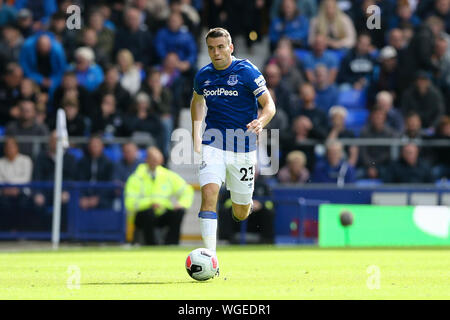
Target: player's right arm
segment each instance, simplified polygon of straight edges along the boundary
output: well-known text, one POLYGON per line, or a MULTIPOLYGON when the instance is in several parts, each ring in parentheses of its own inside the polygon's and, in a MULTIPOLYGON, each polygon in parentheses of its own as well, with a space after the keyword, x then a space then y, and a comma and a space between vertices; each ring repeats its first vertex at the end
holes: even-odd
POLYGON ((192 130, 192 137, 193 141, 194 151, 200 153, 201 149, 202 140, 201 136, 201 132, 202 122, 204 114, 206 103, 203 95, 198 95, 194 89, 190 107, 191 112, 192 130))

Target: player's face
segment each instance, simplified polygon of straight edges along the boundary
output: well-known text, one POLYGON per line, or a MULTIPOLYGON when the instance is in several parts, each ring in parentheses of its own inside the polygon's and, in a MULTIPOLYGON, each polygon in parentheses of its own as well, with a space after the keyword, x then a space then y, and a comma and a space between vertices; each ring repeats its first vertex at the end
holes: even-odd
POLYGON ((211 60, 215 68, 219 70, 226 69, 230 65, 232 60, 233 44, 228 42, 227 38, 223 37, 219 37, 217 38, 208 38, 206 42, 208 47, 208 52, 211 60))

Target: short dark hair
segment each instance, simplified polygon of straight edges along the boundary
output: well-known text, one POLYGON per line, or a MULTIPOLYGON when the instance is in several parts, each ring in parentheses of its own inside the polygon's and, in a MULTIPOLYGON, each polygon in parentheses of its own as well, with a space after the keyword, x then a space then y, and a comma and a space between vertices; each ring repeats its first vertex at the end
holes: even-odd
POLYGON ((227 30, 223 28, 218 27, 216 28, 210 29, 206 35, 205 40, 206 40, 209 38, 218 38, 223 37, 227 38, 227 39, 230 45, 232 42, 231 36, 230 34, 227 30))

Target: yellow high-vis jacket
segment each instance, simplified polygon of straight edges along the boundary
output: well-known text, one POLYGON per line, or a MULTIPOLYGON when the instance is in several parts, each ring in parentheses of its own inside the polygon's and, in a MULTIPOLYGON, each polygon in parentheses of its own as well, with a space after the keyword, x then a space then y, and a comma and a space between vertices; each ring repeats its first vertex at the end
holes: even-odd
POLYGON ((144 163, 139 165, 131 176, 127 180, 124 191, 125 205, 128 215, 133 215, 137 212, 147 210, 154 204, 158 204, 159 208, 155 210, 155 215, 162 215, 166 211, 174 208, 172 200, 175 199, 176 203, 186 209, 192 205, 194 194, 194 190, 192 186, 188 184, 185 180, 176 173, 162 166, 155 167, 155 179, 152 178, 148 165, 144 163))

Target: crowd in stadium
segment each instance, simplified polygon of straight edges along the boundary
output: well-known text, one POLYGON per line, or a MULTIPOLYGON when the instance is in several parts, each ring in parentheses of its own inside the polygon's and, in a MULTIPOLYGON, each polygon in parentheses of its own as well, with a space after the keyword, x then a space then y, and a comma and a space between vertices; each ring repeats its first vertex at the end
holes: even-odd
MULTIPOLYGON (((114 164, 104 153, 102 139, 114 137, 142 137, 160 148, 167 158, 170 148, 170 134, 178 125, 180 110, 189 107, 197 64, 199 52, 205 44, 201 34, 205 28, 226 27, 233 37, 243 36, 250 51, 267 36, 270 54, 261 70, 277 106, 277 114, 268 128, 280 128, 281 168, 276 178, 282 183, 331 182, 351 183, 363 179, 392 183, 433 183, 450 175, 450 0, 366 0, 352 1, 330 0, 99 0, 79 1, 57 0, 0 0, 0 123, 2 134, 8 137, 0 164, 0 182, 26 183, 32 180, 53 180, 52 170, 44 170, 54 158, 54 142, 47 150, 36 155, 31 144, 17 143, 14 136, 49 136, 52 142, 57 108, 65 109, 69 136, 91 137, 85 158, 67 160, 66 179, 105 181, 119 180, 123 182, 140 160, 138 146, 130 142, 122 147, 123 160, 114 164), (398 159, 392 159, 390 146, 341 145, 339 138, 402 138, 410 142, 401 147, 398 159), (67 28, 67 7, 77 3, 82 9, 81 30, 67 28), (366 12, 370 4, 379 6, 379 28, 366 23, 373 13, 366 12), (428 139, 447 140, 447 147, 429 147, 417 145, 428 139), (320 157, 314 145, 303 143, 310 139, 326 145, 326 152, 320 157), (24 177, 11 177, 14 159, 20 167, 33 167, 19 172, 24 177), (98 170, 92 173, 91 159, 98 159, 98 170)), ((86 208, 96 205, 96 200, 82 202, 86 208)), ((242 58, 239 54, 242 48, 236 47, 235 56, 242 58)))

